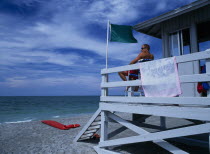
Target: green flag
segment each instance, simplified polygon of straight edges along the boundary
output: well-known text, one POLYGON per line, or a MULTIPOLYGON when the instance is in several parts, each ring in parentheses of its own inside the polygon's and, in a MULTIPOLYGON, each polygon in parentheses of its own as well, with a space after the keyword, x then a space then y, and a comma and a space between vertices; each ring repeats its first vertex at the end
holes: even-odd
POLYGON ((116 42, 131 43, 137 43, 137 41, 134 37, 132 33, 132 28, 133 30, 132 26, 122 25, 111 24, 111 37, 110 41, 112 42, 116 42))

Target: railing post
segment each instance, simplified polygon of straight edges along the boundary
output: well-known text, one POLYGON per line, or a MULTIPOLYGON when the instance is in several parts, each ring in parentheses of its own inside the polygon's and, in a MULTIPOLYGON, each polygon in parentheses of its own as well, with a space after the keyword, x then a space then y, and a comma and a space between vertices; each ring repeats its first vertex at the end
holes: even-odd
POLYGON ((128 97, 130 97, 134 96, 134 87, 129 87, 128 90, 128 97))
POLYGON ((107 115, 107 111, 102 111, 101 114, 101 135, 100 142, 106 141, 108 138, 108 122, 107 115))
MULTIPOLYGON (((134 88, 136 88, 132 86, 127 89, 128 91, 128 97, 130 97, 134 96, 134 88)), ((138 119, 139 119, 139 115, 137 114, 132 114, 132 120, 134 121, 138 119)))
MULTIPOLYGON (((210 74, 210 59, 206 59, 206 74, 210 74)), ((207 97, 210 97, 210 90, 208 90, 207 93, 207 97)), ((208 82, 209 83, 210 85, 210 82, 208 82)))
POLYGON ((209 135, 209 154, 210 152, 210 133, 209 135))
MULTIPOLYGON (((210 59, 206 59, 206 73, 209 74, 210 74, 210 59)), ((207 135, 209 135, 208 140, 209 138, 209 154, 210 152, 210 133, 207 135)), ((207 93, 207 97, 210 97, 210 90, 208 90, 207 93)), ((210 85, 210 82, 207 83, 210 85)))
MULTIPOLYGON (((108 88, 102 88, 101 92, 101 96, 108 96, 108 88)), ((102 77, 102 83, 107 82, 108 82, 108 74, 103 74, 102 77)))
POLYGON ((161 129, 166 129, 166 117, 160 116, 160 123, 161 129))
MULTIPOLYGON (((102 142, 108 139, 108 124, 107 115, 106 111, 102 111, 101 114, 101 135, 100 142, 102 142)), ((101 92, 101 96, 108 96, 108 88, 102 88, 101 92)), ((102 83, 107 82, 108 82, 108 74, 103 74, 102 77, 102 83)))

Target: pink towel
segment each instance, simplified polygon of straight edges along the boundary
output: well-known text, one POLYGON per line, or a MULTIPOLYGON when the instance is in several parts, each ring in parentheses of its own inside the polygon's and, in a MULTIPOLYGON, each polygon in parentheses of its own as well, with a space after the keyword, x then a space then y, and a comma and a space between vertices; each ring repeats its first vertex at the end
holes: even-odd
POLYGON ((172 58, 167 58, 141 63, 140 64, 141 80, 143 89, 146 97, 171 97, 180 95, 182 93, 181 91, 180 82, 177 69, 177 65, 175 57, 170 57, 172 58))

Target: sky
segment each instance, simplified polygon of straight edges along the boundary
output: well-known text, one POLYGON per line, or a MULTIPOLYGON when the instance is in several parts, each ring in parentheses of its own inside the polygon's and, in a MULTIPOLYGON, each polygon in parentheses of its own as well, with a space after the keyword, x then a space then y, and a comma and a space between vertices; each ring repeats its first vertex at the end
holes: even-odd
MULTIPOLYGON (((106 39, 107 23, 108 19, 112 24, 127 25, 134 25, 172 10, 195 1, 195 0, 124 0, 31 0, 0 0, 0 96, 51 96, 100 95, 100 90, 101 77, 100 72, 105 66, 106 39)), ((138 41, 138 43, 125 43, 109 42, 109 59, 108 68, 126 65, 139 54, 141 45, 146 43, 151 45, 151 53, 158 59, 162 58, 161 44, 161 40, 144 34, 133 31, 134 36, 138 41)), ((120 80, 117 74, 113 74, 113 80, 120 80)))

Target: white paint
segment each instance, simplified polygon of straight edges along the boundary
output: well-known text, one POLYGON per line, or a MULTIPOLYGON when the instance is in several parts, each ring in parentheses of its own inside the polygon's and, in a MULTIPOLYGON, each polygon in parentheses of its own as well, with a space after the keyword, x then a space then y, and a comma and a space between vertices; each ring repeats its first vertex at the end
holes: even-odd
MULTIPOLYGON (((127 121, 119 117, 118 116, 111 113, 108 113, 108 116, 119 123, 135 132, 139 134, 149 134, 149 132, 135 125, 134 125, 127 121)), ((169 151, 173 153, 180 154, 186 154, 186 152, 174 146, 166 141, 162 140, 157 140, 159 141, 153 141, 153 143, 154 143, 169 151)))
POLYGON ((108 124, 107 115, 107 111, 102 111, 101 114, 101 135, 100 142, 106 141, 108 138, 108 124))
POLYGON ((210 98, 206 97, 133 97, 115 96, 107 96, 105 97, 101 96, 100 99, 100 101, 105 102, 111 102, 128 103, 132 103, 137 105, 138 104, 148 104, 148 103, 152 105, 159 105, 168 104, 175 105, 173 104, 188 105, 196 105, 199 107, 210 105, 210 98))
POLYGON ((139 114, 152 115, 159 116, 172 117, 179 118, 192 119, 206 121, 210 121, 210 108, 206 108, 188 107, 168 106, 147 105, 135 104, 131 104, 125 103, 127 104, 117 103, 102 103, 101 101, 100 106, 102 110, 104 110, 112 112, 116 111, 118 112, 122 112, 139 114))
POLYGON ((132 137, 128 137, 120 139, 116 139, 102 142, 99 143, 99 147, 103 147, 112 146, 128 144, 142 142, 157 140, 164 139, 173 138, 182 136, 186 136, 199 134, 206 133, 210 131, 210 123, 206 123, 208 124, 204 124, 193 126, 192 126, 181 128, 170 130, 160 132, 145 134, 132 137))
MULTIPOLYGON (((176 59, 177 63, 183 63, 191 61, 195 61, 199 60, 206 59, 210 58, 210 49, 206 49, 208 50, 200 52, 189 54, 188 54, 180 56, 176 56, 176 59)), ((101 70, 101 74, 115 73, 117 72, 130 70, 139 69, 139 64, 135 64, 131 65, 128 65, 117 67, 107 69, 103 69, 101 70)))

